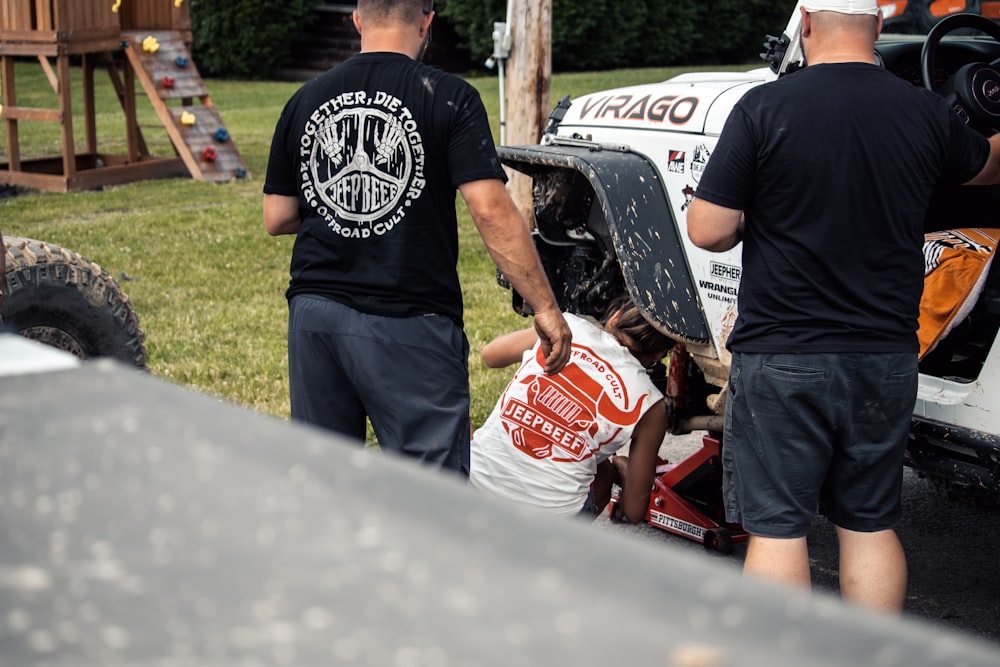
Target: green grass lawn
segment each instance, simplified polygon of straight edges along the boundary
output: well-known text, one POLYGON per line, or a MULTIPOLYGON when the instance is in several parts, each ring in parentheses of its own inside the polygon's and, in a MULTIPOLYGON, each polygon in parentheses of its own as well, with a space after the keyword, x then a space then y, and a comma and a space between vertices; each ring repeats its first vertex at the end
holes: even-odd
MULTIPOLYGON (((52 242, 80 253, 108 270, 131 298, 146 334, 150 369, 156 376, 255 410, 281 417, 289 415, 285 334, 287 307, 285 297, 292 237, 269 238, 261 223, 261 191, 272 130, 284 104, 300 84, 211 80, 206 85, 250 171, 250 178, 220 185, 185 179, 164 179, 67 194, 28 192, 0 202, 0 231, 9 236, 24 236, 52 242)), ((477 425, 484 420, 509 377, 509 370, 486 370, 478 356, 483 345, 494 336, 528 324, 511 310, 509 293, 495 284, 495 270, 464 207, 460 205, 461 274, 466 303, 466 327, 471 346, 472 418, 477 425)), ((672 68, 560 75, 553 77, 551 99, 629 84, 662 80, 680 71, 672 68)), ((124 123, 118 102, 106 76, 98 72, 97 102, 99 152, 110 154, 125 153, 124 123)), ((21 106, 56 107, 56 101, 39 65, 27 61, 17 65, 17 94, 21 106)), ((22 153, 25 157, 59 155, 58 126, 21 122, 22 153)), ((172 155, 167 135, 159 128, 151 107, 140 100, 146 141, 156 155, 172 155)), ((498 89, 496 77, 469 79, 482 93, 498 136, 498 89)), ((0 160, 6 157, 6 129, 0 124, 0 160)), ((82 117, 76 116, 75 126, 82 129, 82 117)), ((78 128, 78 150, 84 152, 78 128)))

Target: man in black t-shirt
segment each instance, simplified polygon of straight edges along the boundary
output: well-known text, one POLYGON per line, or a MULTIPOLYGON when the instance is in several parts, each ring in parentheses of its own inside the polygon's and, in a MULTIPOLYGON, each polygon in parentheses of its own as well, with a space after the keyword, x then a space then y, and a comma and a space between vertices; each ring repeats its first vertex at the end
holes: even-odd
POLYGON ((854 602, 889 611, 902 610, 907 581, 905 555, 893 528, 899 521, 903 455, 917 388, 917 322, 923 275, 923 219, 935 183, 995 183, 1000 175, 1000 137, 988 140, 966 127, 939 96, 903 81, 875 64, 874 43, 882 25, 876 0, 802 0, 800 38, 809 67, 747 92, 731 113, 687 213, 688 235, 696 246, 723 252, 743 241, 743 270, 737 322, 727 344, 733 353, 726 408, 724 479, 728 521, 740 522, 751 535, 744 571, 808 587, 811 581, 806 536, 817 507, 838 527, 841 595, 854 602))
POLYGON ((275 129, 264 188, 264 222, 270 235, 296 234, 290 269, 288 346, 292 418, 363 440, 368 416, 381 447, 467 475, 469 450, 468 344, 463 331, 463 300, 457 271, 458 241, 455 192, 458 188, 496 265, 535 310, 536 327, 546 346, 547 372, 557 373, 568 360, 571 336, 535 252, 528 227, 509 196, 484 108, 476 90, 459 78, 419 63, 434 14, 431 0, 360 0, 353 19, 361 37, 361 53, 304 85, 286 105, 275 129))

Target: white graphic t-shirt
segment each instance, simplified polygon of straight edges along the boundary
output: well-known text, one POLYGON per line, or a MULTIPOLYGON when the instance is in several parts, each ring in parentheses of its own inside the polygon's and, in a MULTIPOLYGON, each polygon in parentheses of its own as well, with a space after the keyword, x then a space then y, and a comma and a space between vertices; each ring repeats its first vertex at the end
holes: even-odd
POLYGON ((544 373, 544 359, 538 345, 525 354, 523 362, 484 425, 474 432, 471 448, 470 482, 475 488, 555 514, 570 515, 579 512, 584 505, 598 465, 631 440, 635 426, 646 411, 663 397, 637 359, 611 335, 591 321, 568 313, 565 317, 573 333, 571 360, 560 373, 550 377, 544 373))

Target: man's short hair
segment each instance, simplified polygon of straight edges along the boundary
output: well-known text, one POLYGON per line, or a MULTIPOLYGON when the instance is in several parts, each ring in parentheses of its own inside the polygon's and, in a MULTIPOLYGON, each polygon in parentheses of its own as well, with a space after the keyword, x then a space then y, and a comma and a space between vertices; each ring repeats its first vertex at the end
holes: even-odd
POLYGON ((393 22, 401 22, 411 24, 417 23, 434 9, 434 0, 358 0, 358 10, 363 21, 370 24, 377 25, 393 22))

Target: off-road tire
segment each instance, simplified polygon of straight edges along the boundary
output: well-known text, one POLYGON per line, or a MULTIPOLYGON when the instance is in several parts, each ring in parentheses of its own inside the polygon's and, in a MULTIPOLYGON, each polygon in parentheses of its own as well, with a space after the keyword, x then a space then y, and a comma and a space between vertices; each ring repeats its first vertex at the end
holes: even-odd
POLYGON ((24 238, 4 238, 6 257, 3 306, 0 314, 4 327, 14 329, 23 336, 69 352, 81 358, 108 357, 145 369, 147 361, 145 336, 131 302, 107 271, 79 254, 50 243, 24 238))

